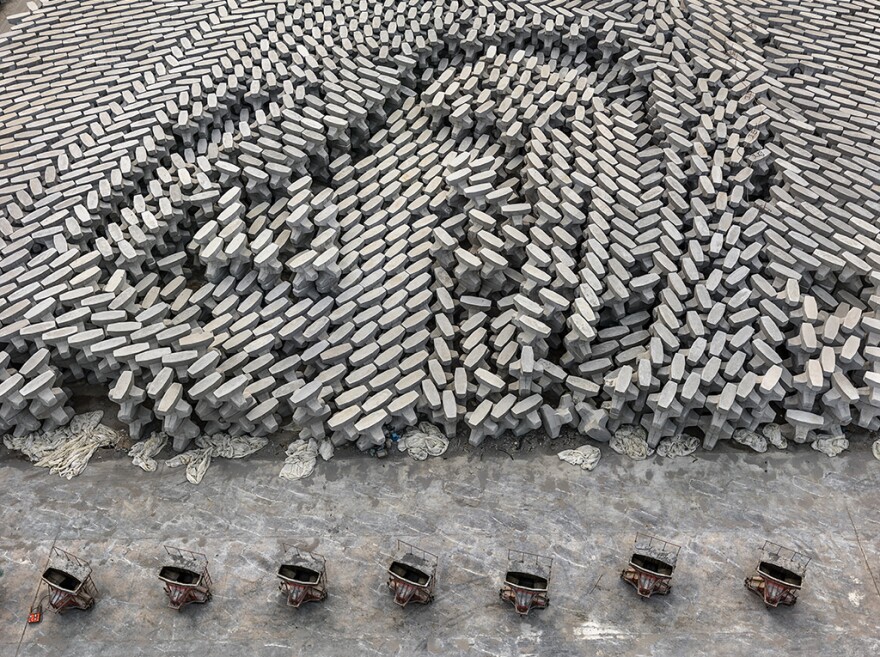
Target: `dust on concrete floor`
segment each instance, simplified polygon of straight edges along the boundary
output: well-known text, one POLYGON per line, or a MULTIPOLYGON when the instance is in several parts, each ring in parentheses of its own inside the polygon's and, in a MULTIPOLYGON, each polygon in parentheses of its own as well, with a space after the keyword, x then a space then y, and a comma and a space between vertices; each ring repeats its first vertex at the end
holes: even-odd
POLYGON ((851 454, 832 460, 809 450, 761 455, 728 449, 687 458, 631 462, 606 450, 597 470, 587 474, 538 449, 527 458, 510 458, 502 452, 458 453, 448 458, 416 463, 400 453, 382 461, 364 457, 323 462, 312 478, 294 483, 278 479, 279 459, 259 453, 247 461, 216 461, 199 487, 187 484, 179 468, 144 474, 110 451, 69 483, 11 456, 0 447, 0 568, 0 657, 53 654, 78 655, 279 655, 670 655, 861 655, 879 653, 880 592, 874 579, 880 571, 880 463, 870 457, 868 441, 854 441, 851 454), (100 597, 94 611, 47 615, 40 626, 24 624, 43 564, 53 543, 91 560, 100 597), (769 611, 742 587, 765 537, 800 548, 813 556, 801 600, 794 608, 769 611), (684 545, 671 596, 642 602, 619 578, 636 531, 650 531, 684 545), (550 607, 520 620, 497 596, 508 546, 555 556, 550 607), (396 608, 387 592, 385 571, 398 536, 440 555, 437 599, 430 607, 396 608), (207 553, 215 583, 214 600, 178 613, 168 609, 157 575, 165 543, 190 547, 207 553), (297 610, 286 608, 274 582, 283 540, 297 543, 327 556, 330 592, 327 602, 297 610))

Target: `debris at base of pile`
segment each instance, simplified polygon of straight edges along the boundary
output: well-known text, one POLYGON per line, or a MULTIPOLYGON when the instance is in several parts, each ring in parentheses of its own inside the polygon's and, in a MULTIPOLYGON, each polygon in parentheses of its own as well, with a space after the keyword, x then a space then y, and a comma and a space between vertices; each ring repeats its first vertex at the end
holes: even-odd
POLYGON ((315 468, 319 451, 318 444, 314 439, 298 439, 290 443, 286 451, 287 457, 284 465, 279 475, 282 478, 290 480, 297 480, 305 478, 311 475, 315 468))
POLYGON ((578 466, 583 470, 591 471, 596 467, 601 457, 601 451, 597 447, 589 445, 583 445, 575 449, 561 451, 557 455, 559 459, 571 464, 578 466))
POLYGON ((756 452, 762 453, 767 451, 767 440, 764 436, 760 435, 755 432, 743 429, 741 429, 734 431, 732 438, 734 441, 750 448, 756 452))
POLYGON ((632 460, 643 460, 653 455, 655 451, 649 447, 647 441, 647 432, 642 427, 634 425, 622 425, 614 434, 609 445, 615 452, 629 456, 632 460))
POLYGON ((422 422, 404 432, 397 445, 399 451, 405 451, 416 460, 426 460, 428 456, 440 456, 445 453, 448 447, 449 441, 435 425, 427 422, 422 422))
POLYGON ((700 441, 697 437, 680 434, 661 439, 656 450, 656 455, 664 457, 684 457, 696 452, 700 445, 700 441))
POLYGON ((68 426, 45 432, 35 432, 19 437, 7 435, 2 438, 7 449, 20 451, 38 466, 49 468, 51 474, 56 474, 69 480, 82 473, 96 450, 102 447, 113 447, 117 445, 121 437, 119 433, 100 423, 104 412, 95 411, 74 416, 68 426))
POLYGON ((241 459, 260 450, 268 443, 268 439, 260 437, 244 436, 233 436, 223 433, 218 433, 208 436, 198 436, 195 440, 198 449, 189 450, 165 461, 166 466, 174 468, 186 465, 186 477, 189 482, 195 484, 200 483, 211 463, 212 458, 217 457, 231 459, 241 459))
POLYGON ((767 423, 762 429, 762 434, 769 444, 777 448, 783 450, 788 448, 788 441, 782 436, 781 427, 775 423, 767 423))
POLYGON ((69 433, 64 429, 58 429, 47 432, 34 432, 21 436, 16 436, 9 434, 3 436, 3 443, 8 449, 20 452, 32 462, 37 462, 44 456, 61 447, 69 437, 69 433))
POLYGON ((816 440, 811 443, 812 448, 829 456, 833 457, 838 455, 849 447, 849 441, 843 436, 832 437, 828 436, 816 440))
POLYGON ((147 472, 154 472, 157 468, 157 462, 155 458, 167 444, 168 438, 166 434, 161 432, 154 433, 146 440, 137 443, 128 451, 128 456, 132 457, 132 463, 147 472))
POLYGON ((880 438, 873 443, 872 448, 872 452, 875 458, 879 460, 880 460, 880 438))
POLYGON ((190 450, 177 455, 174 457, 165 461, 166 466, 172 468, 183 466, 186 468, 186 479, 193 484, 199 484, 210 465, 211 457, 208 449, 199 449, 197 450, 190 450))
POLYGON ((265 447, 268 443, 268 439, 264 437, 244 436, 233 436, 223 433, 219 433, 208 436, 200 436, 195 439, 197 447, 210 450, 212 457, 219 457, 229 459, 239 459, 247 457, 265 447))

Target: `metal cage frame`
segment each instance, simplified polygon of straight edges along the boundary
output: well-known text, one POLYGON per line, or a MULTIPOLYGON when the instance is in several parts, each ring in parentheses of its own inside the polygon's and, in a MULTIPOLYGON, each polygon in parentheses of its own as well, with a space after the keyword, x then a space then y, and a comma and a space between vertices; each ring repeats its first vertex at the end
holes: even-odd
POLYGON ((550 603, 549 590, 552 577, 552 570, 554 558, 516 549, 508 549, 507 560, 507 566, 504 583, 499 591, 499 597, 504 601, 512 603, 516 612, 522 616, 528 615, 532 608, 539 609, 545 609, 550 603), (512 572, 521 572, 533 575, 538 572, 543 572, 546 568, 546 577, 539 575, 542 579, 546 579, 546 587, 542 589, 536 589, 523 586, 519 586, 508 581, 507 576, 512 572), (535 573, 528 573, 528 571, 515 571, 510 568, 517 563, 526 566, 534 564, 535 573))
POLYGON ((286 605, 297 608, 308 602, 319 602, 325 600, 328 594, 326 558, 321 554, 300 548, 292 544, 282 543, 282 562, 276 575, 279 580, 278 589, 285 594, 286 605), (315 570, 320 574, 316 583, 300 583, 282 576, 280 570, 283 566, 288 565, 288 559, 291 556, 297 557, 304 561, 320 564, 320 570, 315 570))
POLYGON ((397 539, 395 556, 387 570, 389 578, 387 584, 389 588, 394 594, 394 603, 404 608, 410 602, 422 604, 430 604, 434 599, 434 593, 436 586, 436 575, 439 562, 438 556, 434 554, 400 539, 397 539), (403 563, 407 555, 411 555, 426 564, 431 571, 423 573, 428 575, 429 579, 427 583, 423 584, 412 582, 393 572, 392 568, 395 563, 403 563))
POLYGON ((682 546, 650 534, 638 532, 633 545, 633 551, 626 568, 621 571, 621 579, 634 587, 642 600, 650 598, 652 594, 666 595, 671 591, 672 585, 671 581, 682 546), (651 570, 633 561, 636 556, 648 557, 662 563, 670 568, 670 572, 667 574, 651 570))
POLYGON ((787 606, 794 605, 803 586, 803 580, 808 566, 811 562, 812 558, 797 550, 785 547, 766 539, 761 549, 761 554, 759 562, 755 569, 756 574, 746 577, 744 581, 745 588, 761 597, 766 607, 774 608, 781 604, 787 606), (798 579, 798 583, 785 581, 775 576, 776 574, 761 569, 764 564, 771 565, 795 575, 798 579))
POLYGON ((164 545, 165 552, 171 557, 172 564, 192 564, 199 567, 199 571, 191 570, 199 576, 198 581, 192 584, 175 583, 165 579, 161 575, 163 570, 168 567, 176 567, 167 565, 160 568, 159 579, 164 583, 164 591, 168 599, 168 606, 178 611, 189 603, 205 604, 213 597, 213 582, 208 567, 208 559, 206 554, 182 548, 164 545))
POLYGON ((37 618, 41 618, 41 604, 43 599, 49 598, 49 607, 55 612, 61 614, 71 609, 89 610, 94 607, 98 595, 98 591, 91 576, 93 572, 90 563, 63 549, 53 546, 42 572, 40 586, 45 584, 47 588, 47 593, 31 611, 31 615, 36 614, 37 618), (48 581, 45 576, 49 569, 53 569, 73 577, 79 582, 78 586, 72 590, 63 588, 59 584, 48 581), (72 565, 84 570, 79 577, 64 569, 63 565, 72 565))

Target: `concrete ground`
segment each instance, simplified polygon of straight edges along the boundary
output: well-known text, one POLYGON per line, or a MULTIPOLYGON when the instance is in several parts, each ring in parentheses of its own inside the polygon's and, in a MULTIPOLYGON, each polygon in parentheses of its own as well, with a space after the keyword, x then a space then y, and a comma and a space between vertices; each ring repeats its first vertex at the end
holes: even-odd
POLYGON ((181 470, 164 467, 149 475, 125 463, 122 452, 102 451, 79 478, 67 482, 0 450, 0 568, 0 657, 35 655, 292 655, 668 655, 867 655, 880 652, 880 463, 870 456, 868 441, 858 441, 845 456, 831 459, 805 448, 761 455, 725 448, 687 458, 632 462, 605 449, 599 467, 590 474, 559 461, 553 453, 563 446, 559 441, 473 450, 457 446, 448 457, 418 463, 399 453, 384 460, 344 452, 301 483, 278 479, 281 446, 274 444, 245 461, 215 461, 200 486, 188 485, 181 470), (44 561, 53 543, 91 561, 100 598, 93 611, 46 615, 41 625, 25 625, 44 561), (770 611, 742 587, 765 537, 799 548, 813 556, 799 604, 770 611), (618 577, 636 531, 650 531, 684 545, 671 596, 642 601, 618 577), (520 619, 497 596, 508 546, 555 556, 550 608, 520 619), (440 555, 437 597, 432 606, 399 609, 391 601, 384 574, 399 536, 440 555), (176 613, 168 608, 157 576, 165 543, 205 551, 216 583, 213 601, 176 613), (313 549, 327 556, 330 592, 328 601, 298 610, 286 608, 274 582, 283 540, 313 549))
MULTIPOLYGON (((65 481, 0 450, 0 657, 34 655, 113 656, 182 655, 241 656, 542 655, 735 656, 792 655, 832 657, 880 655, 880 463, 870 456, 869 443, 859 440, 845 456, 831 460, 804 447, 785 453, 752 454, 729 447, 683 459, 632 462, 603 449, 603 460, 592 474, 560 462, 553 453, 569 445, 558 442, 515 451, 507 440, 482 450, 452 449, 448 458, 417 463, 398 453, 383 461, 356 454, 342 454, 301 483, 278 479, 284 445, 276 444, 244 462, 215 461, 200 486, 187 484, 182 471, 163 467, 150 475, 128 465, 122 452, 101 452, 78 479, 65 481), (25 625, 41 570, 53 544, 91 560, 100 597, 93 611, 46 616, 40 626, 25 625), (813 555, 801 601, 791 609, 768 610, 741 586, 767 537, 813 555), (643 602, 618 579, 636 531, 652 532, 684 545, 672 595, 643 602), (497 596, 508 546, 555 556, 550 608, 520 620, 497 596), (393 605, 383 575, 399 536, 440 555, 437 598, 430 607, 399 609, 393 605), (216 597, 206 606, 169 611, 157 577, 165 544, 191 547, 209 555, 216 597), (317 550, 328 558, 330 596, 326 602, 296 610, 286 608, 274 582, 283 540, 317 550)), ((26 10, 26 0, 0 2, 0 33, 8 29, 6 16, 26 10)))

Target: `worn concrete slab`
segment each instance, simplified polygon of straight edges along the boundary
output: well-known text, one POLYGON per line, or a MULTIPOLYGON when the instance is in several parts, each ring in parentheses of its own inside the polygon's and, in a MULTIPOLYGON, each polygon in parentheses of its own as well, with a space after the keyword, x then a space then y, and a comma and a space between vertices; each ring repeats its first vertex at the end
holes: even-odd
POLYGON ((880 594, 874 579, 880 568, 880 463, 870 458, 867 443, 854 441, 853 452, 840 459, 819 459, 811 450, 761 455, 730 450, 677 460, 628 461, 606 450, 598 469, 589 474, 558 461, 548 445, 527 454, 461 450, 449 458, 417 463, 399 454, 385 461, 342 457, 321 465, 313 478, 294 484, 276 478, 280 463, 268 454, 243 462, 215 462, 200 487, 187 484, 179 470, 163 468, 150 475, 120 464, 121 455, 105 455, 70 483, 2 453, 0 561, 6 573, 0 581, 0 655, 196 654, 315 655, 586 655, 761 655, 778 654, 867 655, 880 649, 876 620, 880 611, 880 594), (91 560, 101 597, 93 612, 47 615, 42 625, 23 628, 40 570, 53 542, 91 560), (769 611, 741 586, 765 537, 802 549, 814 556, 801 601, 794 608, 769 611), (618 578, 636 530, 649 530, 684 545, 672 595, 642 603, 618 578), (550 608, 521 620, 496 597, 509 545, 556 556, 550 608), (397 609, 385 588, 385 571, 398 536, 440 554, 438 596, 430 608, 397 609), (208 553, 217 594, 207 606, 168 610, 157 577, 164 543, 188 546, 208 553), (292 541, 321 552, 328 558, 330 596, 325 603, 296 611, 285 607, 274 582, 282 541, 292 541))

